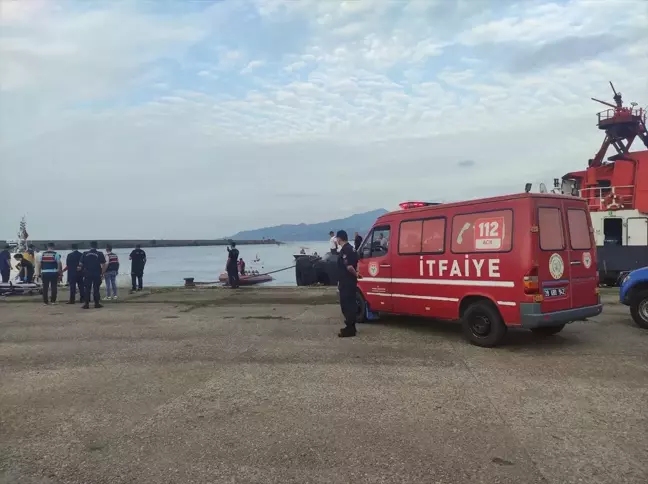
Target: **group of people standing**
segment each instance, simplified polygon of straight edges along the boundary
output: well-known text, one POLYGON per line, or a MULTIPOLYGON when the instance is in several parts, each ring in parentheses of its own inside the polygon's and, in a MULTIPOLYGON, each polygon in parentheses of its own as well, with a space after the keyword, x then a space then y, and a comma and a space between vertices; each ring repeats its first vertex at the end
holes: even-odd
MULTIPOLYGON (((25 253, 13 255, 18 263, 19 277, 22 283, 33 283, 36 276, 42 281, 43 300, 45 304, 56 303, 58 294, 58 284, 63 280, 63 273, 67 271, 70 294, 68 304, 76 304, 77 291, 84 309, 88 309, 92 295, 95 308, 101 308, 100 286, 105 279, 106 285, 106 299, 118 299, 117 278, 120 265, 118 256, 113 251, 112 244, 106 244, 106 254, 98 250, 98 243, 93 241, 90 245, 90 250, 82 253, 78 250, 78 244, 72 244, 72 250, 66 257, 65 267, 63 267, 61 255, 56 252, 54 243, 48 243, 45 251, 37 254, 33 245, 25 253)), ((146 254, 138 244, 135 249, 130 253, 132 292, 142 290, 144 268, 146 264, 146 254)), ((3 282, 9 282, 11 267, 8 245, 0 254, 0 270, 3 282)))

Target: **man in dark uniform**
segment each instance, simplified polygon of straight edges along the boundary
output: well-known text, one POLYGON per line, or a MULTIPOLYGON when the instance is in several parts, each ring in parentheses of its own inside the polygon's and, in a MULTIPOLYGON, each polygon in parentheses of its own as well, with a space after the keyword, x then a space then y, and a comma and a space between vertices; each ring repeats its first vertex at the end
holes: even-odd
POLYGON ((239 288, 238 262, 239 252, 236 248, 236 243, 232 241, 231 246, 231 250, 228 246, 228 257, 226 265, 226 269, 228 276, 229 284, 231 288, 239 288))
POLYGON ((80 263, 77 269, 83 273, 83 277, 85 281, 85 292, 84 309, 89 309, 90 294, 93 293, 94 304, 95 308, 99 308, 103 307, 100 303, 100 290, 101 280, 106 267, 106 259, 102 252, 97 251, 98 243, 94 241, 90 243, 91 250, 83 253, 80 263))
POLYGON ((58 283, 62 275, 61 257, 54 249, 54 243, 47 243, 47 250, 41 253, 39 259, 39 275, 42 281, 42 293, 44 304, 57 304, 58 283), (51 297, 48 302, 48 297, 51 289, 51 297))
POLYGON ((141 250, 141 245, 137 244, 135 249, 131 253, 129 257, 131 261, 131 275, 132 287, 131 292, 140 291, 143 289, 143 274, 145 265, 147 260, 145 251, 141 250))
POLYGON ((2 283, 8 283, 10 278, 11 264, 10 245, 5 245, 4 250, 0 254, 0 274, 2 279, 2 283))
POLYGON ((82 254, 78 249, 78 244, 72 244, 72 251, 67 255, 66 262, 66 269, 68 273, 68 277, 69 291, 70 291, 68 304, 75 304, 76 294, 78 288, 80 302, 84 302, 85 289, 84 284, 83 273, 79 270, 77 270, 82 258, 82 254))
POLYGON ((357 271, 357 265, 358 261, 357 254, 349 242, 347 232, 341 229, 336 235, 340 248, 338 258, 339 275, 338 280, 339 297, 341 309, 345 319, 345 327, 341 329, 337 336, 342 337, 352 337, 356 335, 356 318, 357 308, 356 301, 357 281, 360 277, 357 271))

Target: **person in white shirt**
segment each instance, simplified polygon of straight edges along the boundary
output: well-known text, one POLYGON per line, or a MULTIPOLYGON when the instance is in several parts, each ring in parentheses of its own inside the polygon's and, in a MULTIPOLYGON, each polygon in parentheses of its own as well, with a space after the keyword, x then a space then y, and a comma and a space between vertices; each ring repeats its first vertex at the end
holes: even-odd
POLYGON ((338 253, 338 242, 334 232, 330 230, 329 234, 331 238, 330 239, 330 251, 333 255, 338 253))

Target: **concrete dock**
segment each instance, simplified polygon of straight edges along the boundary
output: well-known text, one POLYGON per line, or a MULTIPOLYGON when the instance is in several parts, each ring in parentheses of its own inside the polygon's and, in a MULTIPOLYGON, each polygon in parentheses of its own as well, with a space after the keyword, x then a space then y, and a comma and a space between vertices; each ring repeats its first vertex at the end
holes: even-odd
POLYGON ((608 297, 604 313, 592 321, 572 324, 556 337, 539 338, 527 331, 510 331, 505 344, 495 349, 476 348, 463 341, 458 324, 395 317, 360 326, 357 338, 339 339, 340 316, 334 288, 254 288, 235 291, 202 288, 137 293, 97 310, 82 311, 78 305, 44 306, 35 298, 0 300, 0 483, 41 484, 148 483, 372 483, 556 483, 643 483, 648 481, 648 332, 633 325, 626 307, 614 304, 614 291, 608 297))

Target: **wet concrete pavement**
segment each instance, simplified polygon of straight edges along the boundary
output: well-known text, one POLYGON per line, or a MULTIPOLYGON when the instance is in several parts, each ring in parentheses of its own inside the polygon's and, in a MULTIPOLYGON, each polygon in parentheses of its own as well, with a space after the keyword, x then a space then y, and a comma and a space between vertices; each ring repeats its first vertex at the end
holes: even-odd
POLYGON ((648 332, 633 325, 624 306, 609 305, 595 321, 571 324, 559 335, 541 339, 525 331, 510 331, 505 345, 494 349, 477 348, 464 342, 457 324, 395 318, 361 326, 357 338, 339 340, 335 335, 341 322, 333 291, 323 289, 310 291, 250 291, 237 294, 215 291, 145 294, 95 310, 83 311, 77 306, 0 302, 0 483, 414 483, 642 483, 648 481, 648 332))

